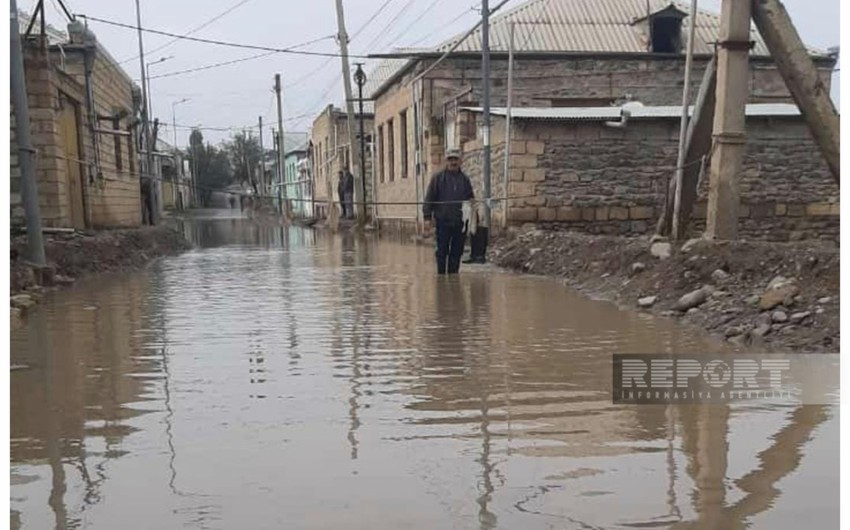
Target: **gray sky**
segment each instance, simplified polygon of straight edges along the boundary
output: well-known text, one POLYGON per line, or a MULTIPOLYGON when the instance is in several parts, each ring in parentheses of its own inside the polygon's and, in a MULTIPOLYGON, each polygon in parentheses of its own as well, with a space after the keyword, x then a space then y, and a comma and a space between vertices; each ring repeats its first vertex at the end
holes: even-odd
MULTIPOLYGON (((341 64, 339 58, 276 54, 245 62, 184 75, 152 80, 152 105, 157 116, 168 123, 165 140, 172 142, 172 103, 187 97, 190 101, 175 106, 179 145, 185 145, 189 130, 178 126, 200 124, 206 127, 252 126, 261 115, 265 124, 277 124, 272 88, 275 72, 283 74, 284 94, 284 116, 294 118, 285 122, 286 131, 307 131, 315 114, 328 102, 342 102, 341 64)), ((231 12, 191 36, 276 47, 285 47, 334 34, 337 30, 333 0, 142 0, 142 26, 179 34, 186 33, 236 5, 231 12)), ((433 45, 472 26, 480 15, 472 8, 481 5, 477 0, 344 0, 347 30, 352 37, 349 53, 358 54, 384 52, 394 46, 433 45), (354 35, 386 1, 388 5, 358 34, 354 35)), ((174 57, 150 68, 151 76, 255 55, 262 52, 178 40, 162 50, 151 51, 173 39, 145 32, 144 39, 147 62, 166 56, 174 57)), ((802 37, 809 45, 825 49, 839 44, 839 0, 784 0, 802 37)), ((92 22, 90 27, 117 60, 134 59, 122 65, 131 76, 139 78, 138 44, 135 31, 92 22)), ((135 0, 65 0, 74 12, 135 25, 135 0)), ((304 48, 314 51, 339 52, 335 40, 328 38, 304 48)), ((48 21, 64 29, 65 22, 51 1, 47 1, 48 21)), ((206 130, 203 136, 214 143, 227 137, 230 132, 206 130)), ((700 0, 699 7, 719 12, 720 0, 700 0)), ((36 0, 19 0, 19 7, 31 12, 36 0)), ((838 74, 833 81, 833 98, 838 101, 838 74)), ((506 7, 519 6, 524 0, 511 0, 506 7)), ((272 140, 266 128, 266 145, 272 140)))

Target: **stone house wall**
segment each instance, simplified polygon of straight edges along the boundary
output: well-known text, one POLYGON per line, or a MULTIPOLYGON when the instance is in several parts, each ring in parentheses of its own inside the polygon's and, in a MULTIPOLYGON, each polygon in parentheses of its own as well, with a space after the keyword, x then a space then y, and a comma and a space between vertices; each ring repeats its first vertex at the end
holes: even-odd
MULTIPOLYGON (((83 149, 88 166, 86 170, 86 201, 90 214, 90 224, 95 227, 138 226, 142 223, 140 181, 140 165, 134 143, 137 131, 134 125, 133 91, 134 83, 124 71, 98 45, 94 52, 91 80, 95 114, 96 112, 98 129, 118 130, 131 135, 123 136, 100 133, 91 134, 88 125, 85 104, 81 105, 80 125, 84 132, 82 136, 83 149), (115 122, 112 117, 119 118, 115 122)), ((82 46, 64 46, 64 72, 78 83, 85 87, 85 66, 82 46)), ((53 52, 53 64, 63 64, 57 56, 58 52, 53 52)))
MULTIPOLYGON (((516 107, 603 106, 623 102, 628 97, 649 106, 681 104, 685 57, 665 57, 640 54, 632 56, 617 54, 588 57, 566 56, 520 55, 515 56, 512 104, 516 107)), ((450 128, 454 128, 454 143, 458 146, 475 135, 460 126, 464 113, 459 110, 464 106, 479 106, 481 101, 481 57, 461 56, 447 58, 422 79, 423 126, 422 181, 420 185, 424 188, 430 175, 442 166, 444 149, 451 136, 450 128)), ((411 106, 413 98, 411 80, 431 65, 434 59, 424 59, 403 70, 398 77, 376 94, 376 126, 384 126, 387 120, 398 115, 400 109, 411 106)), ((750 103, 793 102, 779 72, 770 60, 765 58, 752 58, 750 65, 750 103)), ((491 60, 491 107, 505 107, 507 88, 507 59, 505 55, 494 54, 491 60)), ((378 196, 387 201, 415 201, 416 195, 415 181, 378 182, 378 196)), ((415 208, 408 204, 379 209, 381 218, 415 218, 415 208)), ((697 92, 708 58, 703 56, 695 58, 693 96, 697 92)), ((833 60, 819 59, 817 64, 825 86, 830 89, 833 60)), ((383 154, 386 158, 386 137, 383 154)), ((496 122, 491 134, 496 134, 496 122)), ((415 149, 410 141, 407 148, 415 149)))
MULTIPOLYGON (((510 201, 509 220, 511 224, 536 222, 551 228, 580 230, 592 233, 632 235, 651 232, 663 205, 668 181, 674 171, 677 155, 678 119, 632 120, 626 129, 612 129, 597 121, 516 120, 514 129, 509 184, 510 197, 526 197, 510 201)), ((760 239, 781 240, 812 238, 836 238, 839 233, 839 192, 804 122, 799 117, 767 118, 750 117, 747 123, 748 142, 740 183, 741 202, 740 229, 742 236, 760 239)), ((704 230, 709 177, 707 166, 690 229, 695 236, 704 230)), ((466 160, 474 160, 481 155, 476 141, 464 145, 466 160)), ((481 176, 474 163, 464 165, 479 189, 481 176)), ((501 138, 493 149, 496 153, 505 146, 501 138)), ((494 221, 501 213, 494 211, 494 221)), ((494 197, 497 185, 494 177, 494 197)))
MULTIPOLYGON (((99 116, 111 115, 124 108, 127 114, 117 125, 131 136, 121 138, 121 170, 117 166, 115 140, 110 136, 94 133, 89 126, 87 100, 85 94, 85 48, 71 44, 65 45, 61 52, 54 46, 45 54, 37 43, 29 42, 24 45, 26 74, 32 143, 37 152, 35 167, 42 224, 48 227, 66 227, 72 225, 72 208, 69 187, 69 165, 76 165, 80 168, 85 224, 90 227, 138 226, 141 222, 140 197, 137 155, 132 147, 132 82, 105 54, 99 47, 90 49, 94 57, 92 80, 94 111, 99 116), (73 160, 66 151, 59 121, 60 112, 68 106, 76 112, 79 157, 73 160), (95 141, 99 147, 99 164, 95 164, 95 141)), ((12 161, 10 185, 12 225, 24 225, 20 194, 20 175, 14 113, 12 109, 12 133, 10 143, 12 161)), ((99 121, 99 128, 113 129, 113 121, 99 121)))

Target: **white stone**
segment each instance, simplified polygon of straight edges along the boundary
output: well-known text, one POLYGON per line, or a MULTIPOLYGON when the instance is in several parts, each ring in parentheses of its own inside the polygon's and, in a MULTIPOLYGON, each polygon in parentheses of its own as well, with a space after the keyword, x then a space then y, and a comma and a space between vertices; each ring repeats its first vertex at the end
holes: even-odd
POLYGON ((783 323, 788 321, 788 314, 783 311, 774 311, 771 315, 772 321, 776 323, 783 323))
POLYGON ((670 257, 672 248, 670 242, 656 242, 651 245, 650 250, 651 255, 662 260, 670 257))
POLYGON ((638 299, 638 306, 644 308, 652 307, 657 301, 657 296, 649 296, 638 299))

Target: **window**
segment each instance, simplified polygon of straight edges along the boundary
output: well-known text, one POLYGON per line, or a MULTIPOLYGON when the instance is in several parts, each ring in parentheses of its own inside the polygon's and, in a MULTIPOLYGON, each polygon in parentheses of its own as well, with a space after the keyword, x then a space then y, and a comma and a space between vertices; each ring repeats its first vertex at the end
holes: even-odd
POLYGON ((388 177, 390 182, 394 181, 394 171, 395 167, 394 165, 395 159, 394 146, 394 126, 393 121, 391 118, 387 123, 387 153, 388 159, 387 163, 389 172, 388 177))
POLYGON ((400 114, 399 128, 400 134, 400 142, 401 178, 408 178, 408 139, 407 112, 403 110, 400 114))
POLYGON ((384 138, 383 126, 379 126, 377 132, 377 146, 378 152, 377 156, 379 163, 379 179, 382 184, 385 180, 385 174, 384 151, 383 137, 384 138))
MULTIPOLYGON (((117 134, 113 134, 113 140, 115 156, 115 166, 118 171, 123 171, 123 165, 121 145, 121 136, 117 134)), ((115 117, 112 121, 112 127, 115 132, 120 132, 120 121, 115 117)))
POLYGON ((653 53, 681 53, 682 43, 682 20, 685 14, 675 9, 667 9, 649 18, 651 48, 653 53))

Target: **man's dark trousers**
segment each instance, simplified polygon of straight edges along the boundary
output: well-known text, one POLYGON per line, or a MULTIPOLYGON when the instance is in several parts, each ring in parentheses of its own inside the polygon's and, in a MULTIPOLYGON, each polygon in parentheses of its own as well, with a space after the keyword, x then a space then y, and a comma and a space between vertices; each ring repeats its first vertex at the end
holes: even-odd
POLYGON ((436 253, 438 274, 453 274, 458 273, 464 246, 464 240, 463 225, 460 223, 454 223, 436 220, 436 240, 437 246, 436 253))

